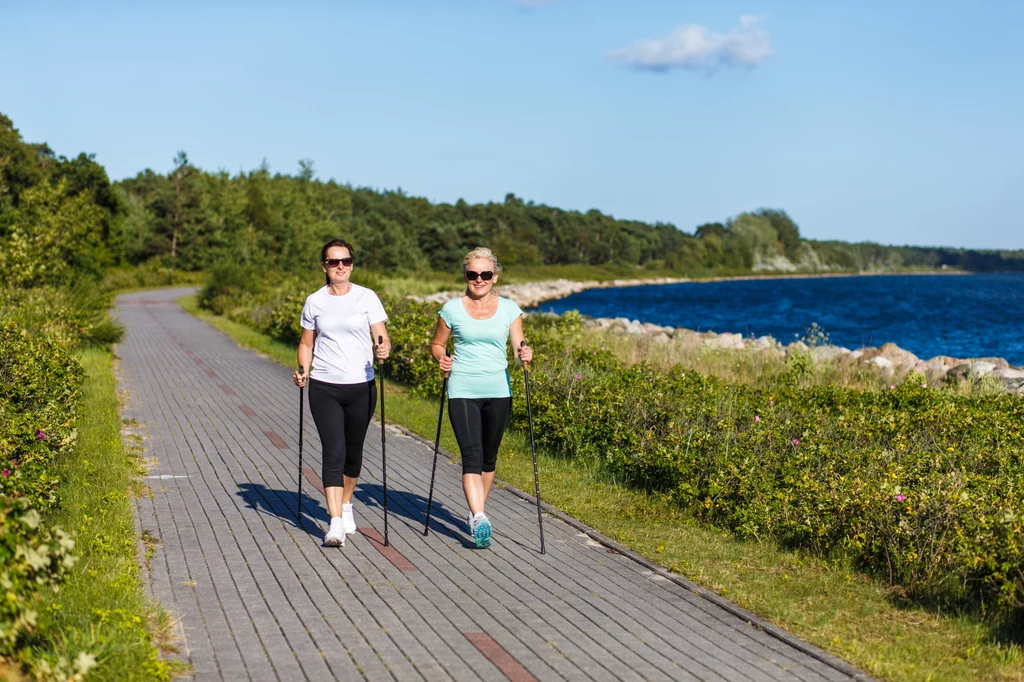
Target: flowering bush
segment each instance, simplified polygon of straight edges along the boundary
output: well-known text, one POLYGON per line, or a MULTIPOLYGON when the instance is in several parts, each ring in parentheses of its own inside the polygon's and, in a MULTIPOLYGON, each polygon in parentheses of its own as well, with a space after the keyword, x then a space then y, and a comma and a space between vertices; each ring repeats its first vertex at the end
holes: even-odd
POLYGON ((36 509, 44 511, 56 502, 58 481, 52 473, 52 464, 57 456, 73 445, 75 437, 74 423, 78 413, 77 403, 83 377, 81 367, 68 345, 52 338, 33 336, 13 322, 0 324, 0 469, 0 495, 11 497, 27 497, 36 509))

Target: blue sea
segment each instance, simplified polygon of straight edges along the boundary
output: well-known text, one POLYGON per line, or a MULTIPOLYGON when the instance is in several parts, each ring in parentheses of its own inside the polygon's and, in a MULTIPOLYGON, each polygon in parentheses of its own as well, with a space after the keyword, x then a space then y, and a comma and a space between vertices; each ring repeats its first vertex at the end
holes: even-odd
POLYGON ((815 322, 829 335, 831 343, 853 349, 892 342, 924 359, 943 354, 960 358, 1003 357, 1013 365, 1024 366, 1024 273, 963 275, 901 275, 767 279, 652 285, 590 290, 539 306, 537 310, 562 312, 575 309, 592 317, 622 317, 663 325, 705 331, 741 333, 745 336, 770 335, 786 344, 801 336, 815 322))

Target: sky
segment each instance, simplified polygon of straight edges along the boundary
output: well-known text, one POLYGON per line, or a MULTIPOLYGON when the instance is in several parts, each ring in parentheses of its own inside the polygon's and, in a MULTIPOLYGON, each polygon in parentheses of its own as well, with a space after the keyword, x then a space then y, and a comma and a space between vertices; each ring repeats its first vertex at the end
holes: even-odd
POLYGON ((671 223, 684 231, 764 206, 785 209, 807 238, 981 248, 1024 248, 1024 168, 1023 3, 986 1, 756 0, 620 1, 588 0, 420 0, 305 2, 0 2, 0 107, 29 142, 47 142, 59 154, 94 153, 114 180, 148 169, 167 173, 179 149, 205 170, 249 171, 265 162, 272 172, 297 173, 299 159, 312 159, 318 179, 395 190, 441 202, 502 201, 506 194, 566 209, 598 209, 619 218, 671 223))

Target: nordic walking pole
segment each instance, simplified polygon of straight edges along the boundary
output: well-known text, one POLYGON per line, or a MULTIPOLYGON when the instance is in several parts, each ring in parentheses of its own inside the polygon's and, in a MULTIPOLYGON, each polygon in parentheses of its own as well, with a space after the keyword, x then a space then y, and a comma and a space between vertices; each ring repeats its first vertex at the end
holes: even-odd
MULTIPOLYGON (((445 372, 442 385, 440 401, 440 406, 437 430, 435 441, 434 453, 427 508, 426 515, 426 519, 423 534, 425 537, 428 533, 431 510, 439 445, 446 393, 446 387, 449 376, 449 372, 445 372)), ((451 355, 450 351, 446 349, 445 355, 447 357, 451 355)))
MULTIPOLYGON (((530 394, 529 375, 529 363, 523 362, 526 400, 528 413, 530 438, 535 485, 535 489, 540 539, 540 550, 541 554, 545 554, 545 548, 542 517, 541 501, 539 487, 538 465, 535 445, 534 432, 530 394)), ((526 345, 525 338, 520 344, 520 348, 526 345)))
MULTIPOLYGON (((389 546, 388 525, 388 502, 387 479, 386 456, 385 442, 386 438, 385 427, 385 418, 384 399, 385 395, 383 362, 378 358, 378 367, 380 375, 380 395, 381 417, 381 438, 382 460, 382 471, 384 502, 384 547, 389 546)), ((378 347, 383 344, 383 338, 381 334, 378 337, 378 347)))
MULTIPOLYGON (((299 408, 299 428, 298 445, 299 461, 298 482, 297 505, 297 523, 301 527, 301 482, 303 477, 302 464, 303 440, 304 397, 304 389, 300 385, 299 408)), ((302 375, 306 372, 303 366, 299 364, 299 374, 302 375)))

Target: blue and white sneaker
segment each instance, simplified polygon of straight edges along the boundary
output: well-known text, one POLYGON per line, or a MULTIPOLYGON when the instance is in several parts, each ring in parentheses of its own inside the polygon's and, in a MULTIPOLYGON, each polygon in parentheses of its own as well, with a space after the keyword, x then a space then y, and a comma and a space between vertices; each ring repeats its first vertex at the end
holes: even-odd
POLYGON ((472 534, 474 538, 477 548, 486 548, 490 546, 491 542, 492 527, 490 522, 483 513, 478 513, 473 518, 471 524, 472 534))

